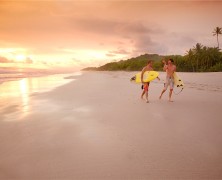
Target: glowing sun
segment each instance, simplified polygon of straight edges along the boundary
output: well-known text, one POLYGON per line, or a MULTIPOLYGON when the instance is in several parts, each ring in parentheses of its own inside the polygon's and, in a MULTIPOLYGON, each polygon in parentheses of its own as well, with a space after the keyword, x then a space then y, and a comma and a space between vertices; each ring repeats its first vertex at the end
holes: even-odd
POLYGON ((26 56, 22 54, 18 54, 20 55, 17 55, 15 59, 17 60, 15 61, 21 62, 26 60, 26 56))

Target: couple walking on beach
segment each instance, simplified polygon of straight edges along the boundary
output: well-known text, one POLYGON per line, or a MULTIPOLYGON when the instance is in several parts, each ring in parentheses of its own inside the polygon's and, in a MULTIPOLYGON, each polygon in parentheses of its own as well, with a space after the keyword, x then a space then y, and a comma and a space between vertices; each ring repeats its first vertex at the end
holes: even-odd
MULTIPOLYGON (((174 79, 173 75, 175 71, 176 73, 176 65, 174 63, 173 59, 170 59, 166 62, 164 59, 162 62, 164 65, 163 70, 166 71, 166 79, 164 85, 164 87, 160 95, 159 99, 161 99, 163 94, 164 94, 168 87, 169 86, 170 86, 169 97, 169 102, 173 102, 172 99, 172 94, 174 86, 174 79)), ((141 81, 143 84, 142 89, 143 87, 143 91, 141 95, 142 100, 144 95, 145 95, 147 104, 149 102, 148 99, 148 91, 150 82, 144 82, 143 80, 143 76, 146 71, 153 71, 153 70, 152 66, 153 62, 152 60, 149 60, 147 64, 142 70, 141 77, 141 81)), ((157 76, 158 80, 160 80, 159 76, 158 78, 157 76)))

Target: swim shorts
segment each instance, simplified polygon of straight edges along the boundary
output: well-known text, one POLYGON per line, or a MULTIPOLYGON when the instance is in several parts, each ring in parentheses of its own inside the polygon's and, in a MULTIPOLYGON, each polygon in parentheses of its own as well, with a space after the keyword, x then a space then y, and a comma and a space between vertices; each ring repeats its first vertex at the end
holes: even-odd
POLYGON ((148 91, 149 85, 149 83, 145 83, 143 86, 144 91, 148 91))
POLYGON ((171 90, 174 88, 174 79, 171 77, 166 77, 165 86, 164 84, 164 88, 166 91, 169 85, 171 90))

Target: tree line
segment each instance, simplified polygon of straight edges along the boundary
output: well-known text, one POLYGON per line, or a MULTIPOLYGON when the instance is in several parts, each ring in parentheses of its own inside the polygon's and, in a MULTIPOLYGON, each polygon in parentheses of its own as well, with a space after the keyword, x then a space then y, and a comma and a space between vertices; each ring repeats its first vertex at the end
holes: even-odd
POLYGON ((162 70, 162 62, 161 62, 163 59, 168 60, 166 59, 172 58, 174 61, 177 67, 177 71, 186 72, 215 72, 222 71, 222 53, 218 47, 208 47, 204 46, 199 43, 197 43, 194 47, 188 50, 184 56, 180 55, 174 55, 164 56, 156 54, 145 54, 137 57, 119 61, 117 62, 111 62, 99 67, 91 67, 83 69, 84 70, 108 71, 118 71, 122 70, 127 71, 141 71, 144 66, 146 65, 148 60, 154 60, 153 67, 155 70, 160 71, 162 70))

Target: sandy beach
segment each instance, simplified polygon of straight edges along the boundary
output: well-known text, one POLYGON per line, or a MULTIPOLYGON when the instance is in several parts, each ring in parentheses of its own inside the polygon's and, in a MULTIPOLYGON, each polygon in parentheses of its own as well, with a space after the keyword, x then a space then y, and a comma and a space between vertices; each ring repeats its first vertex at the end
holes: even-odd
MULTIPOLYGON (((185 83, 185 89, 178 95, 173 94, 174 103, 168 102, 168 90, 163 96, 162 100, 158 100, 163 87, 164 72, 160 72, 161 81, 156 80, 151 82, 149 90, 149 104, 140 99, 141 90, 140 85, 132 83, 128 80, 137 72, 83 72, 81 76, 69 77, 70 81, 65 84, 47 92, 28 92, 24 89, 15 97, 3 93, 7 92, 0 91, 1 96, 0 103, 0 179, 103 179, 193 179, 222 179, 222 137, 221 133, 222 127, 221 109, 222 105, 222 73, 178 73, 185 83)), ((9 87, 14 88, 16 82, 11 82, 9 87)), ((180 92, 175 87, 175 93, 180 92)))

